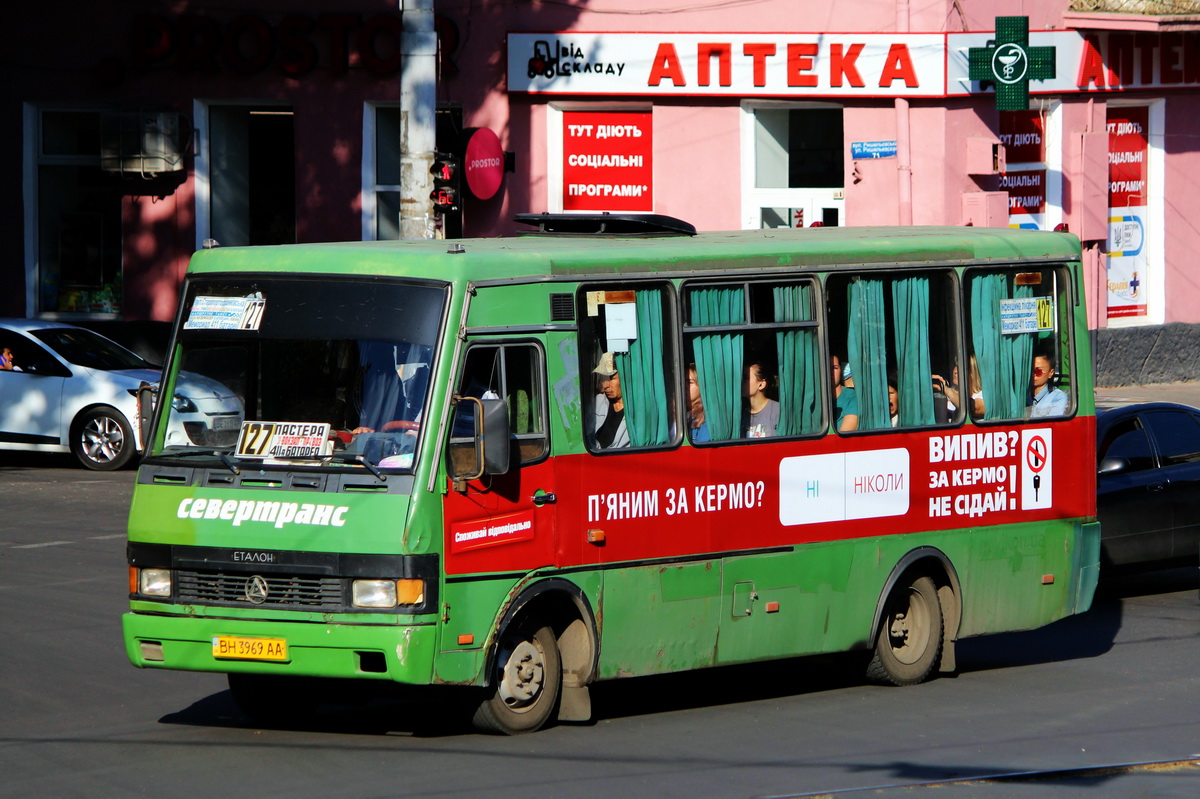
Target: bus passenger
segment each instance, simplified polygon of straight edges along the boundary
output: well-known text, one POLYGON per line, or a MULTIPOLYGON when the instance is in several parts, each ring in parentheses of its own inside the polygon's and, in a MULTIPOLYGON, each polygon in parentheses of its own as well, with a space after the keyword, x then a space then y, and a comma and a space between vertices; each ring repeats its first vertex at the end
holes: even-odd
POLYGON ((594 429, 598 448, 605 449, 630 447, 630 442, 624 417, 624 406, 620 377, 615 367, 615 360, 612 352, 604 352, 593 372, 600 378, 600 393, 596 395, 594 405, 594 429))
POLYGON ((1034 356, 1032 374, 1032 394, 1027 415, 1032 418, 1066 415, 1069 403, 1068 395, 1062 390, 1053 386, 1055 371, 1053 360, 1046 355, 1039 354, 1034 356))
MULTIPOLYGON (((974 417, 983 417, 985 409, 981 376, 975 355, 971 353, 969 361, 969 385, 970 397, 972 401, 970 411, 974 417)), ((948 383, 940 375, 933 375, 935 389, 939 389, 947 398, 947 409, 952 415, 962 402, 961 391, 958 378, 958 367, 954 366, 952 376, 954 382, 948 383)))
POLYGON ((843 432, 856 430, 858 425, 858 405, 849 363, 843 367, 839 358, 835 353, 832 357, 832 365, 835 401, 835 425, 838 430, 843 432))
POLYGON ((698 381, 696 365, 693 363, 688 365, 688 392, 689 402, 688 417, 691 440, 695 442, 707 442, 711 440, 710 434, 705 418, 705 414, 698 381))
POLYGON ((894 428, 899 426, 899 397, 896 379, 888 379, 888 397, 890 420, 890 425, 894 428))
POLYGON ((746 380, 743 390, 743 395, 746 400, 746 405, 743 415, 744 436, 749 438, 775 437, 779 418, 779 405, 777 401, 768 398, 765 391, 772 381, 773 375, 765 369, 761 362, 753 361, 746 367, 746 380))

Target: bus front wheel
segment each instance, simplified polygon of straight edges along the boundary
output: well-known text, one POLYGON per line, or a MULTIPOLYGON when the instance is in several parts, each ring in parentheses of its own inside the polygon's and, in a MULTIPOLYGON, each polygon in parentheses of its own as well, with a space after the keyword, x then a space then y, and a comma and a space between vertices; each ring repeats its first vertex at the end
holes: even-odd
POLYGON ((550 719, 558 703, 562 684, 561 660, 556 637, 551 627, 531 624, 517 624, 506 629, 500 640, 495 669, 487 698, 479 704, 472 722, 479 731, 512 735, 538 730, 550 719))
POLYGON ((943 639, 943 615, 934 581, 925 575, 914 579, 901 581, 893 589, 886 603, 873 655, 867 670, 867 677, 875 682, 900 686, 914 685, 927 679, 938 663, 943 639))

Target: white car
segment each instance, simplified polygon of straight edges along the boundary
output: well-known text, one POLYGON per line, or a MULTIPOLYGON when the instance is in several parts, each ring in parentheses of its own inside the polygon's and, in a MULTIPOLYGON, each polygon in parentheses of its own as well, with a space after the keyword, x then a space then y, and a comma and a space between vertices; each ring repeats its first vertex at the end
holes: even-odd
MULTIPOLYGON (((74 453, 83 465, 94 470, 115 470, 125 465, 140 447, 133 429, 137 416, 136 390, 143 383, 157 384, 162 376, 160 368, 114 342, 90 330, 63 323, 25 319, 0 319, 0 376, 0 449, 74 453)), ((189 439, 198 444, 236 434, 243 416, 243 404, 237 396, 222 384, 198 375, 183 374, 172 402, 175 410, 167 437, 173 440, 189 439)))

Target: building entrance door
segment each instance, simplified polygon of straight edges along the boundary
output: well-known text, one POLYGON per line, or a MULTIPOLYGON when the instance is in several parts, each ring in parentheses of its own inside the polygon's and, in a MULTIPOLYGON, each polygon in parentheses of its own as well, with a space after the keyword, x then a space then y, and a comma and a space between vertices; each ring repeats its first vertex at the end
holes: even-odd
POLYGON ((783 107, 761 107, 747 106, 743 130, 745 134, 743 228, 809 227, 816 223, 826 226, 844 225, 844 146, 842 108, 829 106, 783 107))
POLYGON ((286 244, 296 242, 296 178, 293 113, 289 107, 237 105, 208 106, 207 166, 208 170, 208 236, 223 246, 286 244))

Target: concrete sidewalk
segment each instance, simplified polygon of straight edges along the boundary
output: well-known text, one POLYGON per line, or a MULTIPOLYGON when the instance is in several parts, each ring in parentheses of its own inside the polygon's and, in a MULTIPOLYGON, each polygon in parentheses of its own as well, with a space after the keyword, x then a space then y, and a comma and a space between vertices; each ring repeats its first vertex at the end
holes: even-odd
POLYGON ((1105 388, 1097 387, 1095 391, 1097 405, 1122 405, 1145 402, 1175 402, 1200 407, 1200 381, 1105 388))

